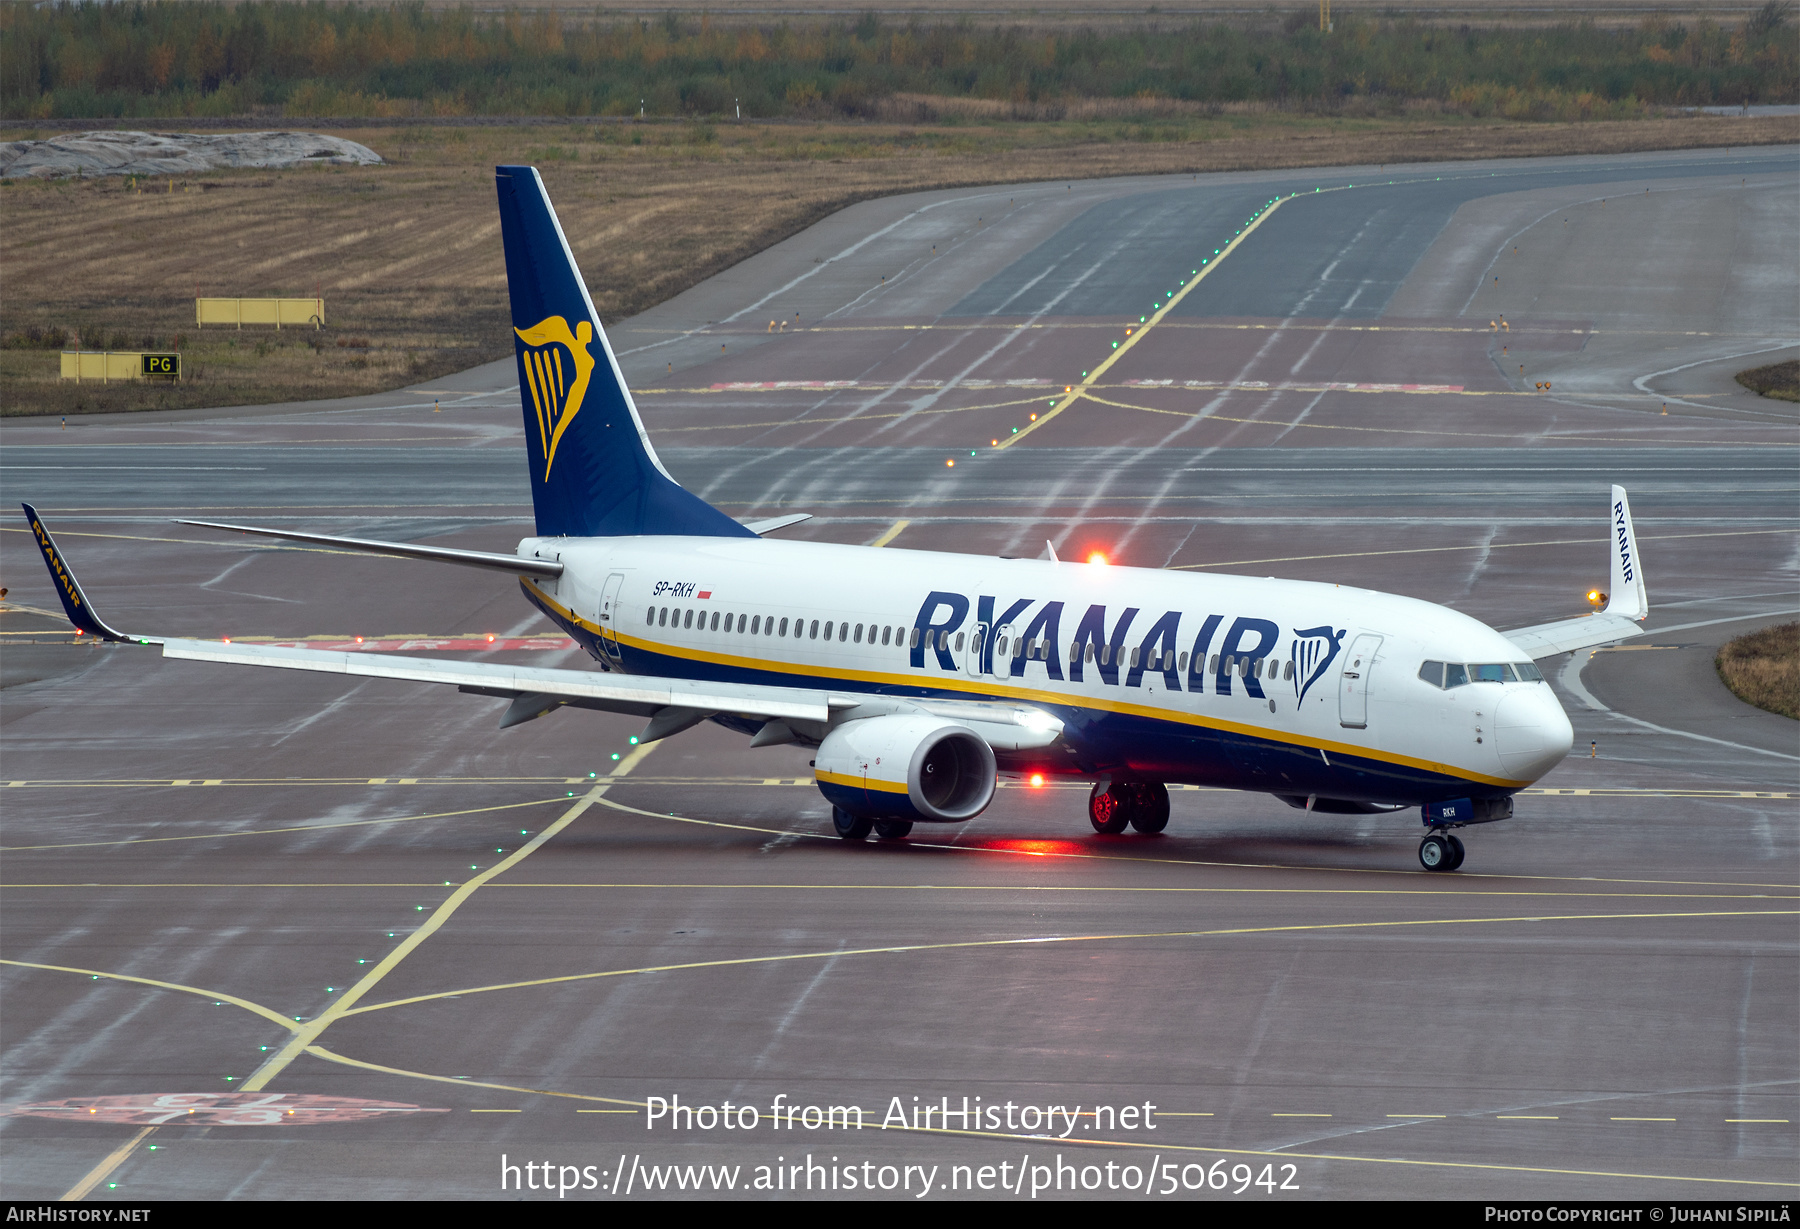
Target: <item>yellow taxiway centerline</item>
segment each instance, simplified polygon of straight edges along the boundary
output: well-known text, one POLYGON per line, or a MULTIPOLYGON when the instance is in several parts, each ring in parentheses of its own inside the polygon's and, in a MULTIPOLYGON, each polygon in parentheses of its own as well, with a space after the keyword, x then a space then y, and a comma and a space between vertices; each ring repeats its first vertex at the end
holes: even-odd
POLYGON ((1091 395, 1090 391, 1113 365, 1122 358, 1153 329, 1198 285, 1228 257, 1269 217, 1292 196, 1277 198, 1268 205, 1228 243, 1194 273, 1168 301, 1142 322, 1096 367, 1068 392, 1060 402, 1016 433, 1001 439, 995 447, 1001 449, 1010 447, 1049 422, 1080 400, 1091 395))
MULTIPOLYGON (((353 1013, 355 1004, 378 984, 424 942, 437 932, 479 888, 521 863, 599 801, 608 785, 596 785, 563 815, 498 864, 461 885, 430 917, 324 1012, 297 1029, 288 1044, 262 1064, 244 1084, 243 1091, 259 1091, 283 1071, 337 1020, 353 1013)), ((627 775, 659 744, 637 746, 615 769, 613 776, 627 775)))
POLYGON ((839 958, 863 955, 888 955, 927 952, 1156 939, 1224 937, 1286 933, 1361 930, 1383 930, 1437 926, 1593 921, 1800 916, 1800 910, 1726 911, 1576 915, 1532 915, 1497 917, 1424 919, 1227 928, 1212 930, 1047 936, 892 945, 858 949, 840 949, 733 958, 571 974, 436 992, 337 1011, 337 1018, 370 1013, 427 1002, 486 993, 647 974, 839 958))

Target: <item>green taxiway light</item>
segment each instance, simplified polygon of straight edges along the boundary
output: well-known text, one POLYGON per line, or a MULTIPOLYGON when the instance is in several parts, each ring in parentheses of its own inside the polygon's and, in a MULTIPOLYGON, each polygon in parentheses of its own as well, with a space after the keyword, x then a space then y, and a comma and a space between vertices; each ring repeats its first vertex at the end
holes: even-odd
POLYGON ((614 761, 619 761, 621 757, 620 757, 619 753, 612 753, 611 758, 614 761))

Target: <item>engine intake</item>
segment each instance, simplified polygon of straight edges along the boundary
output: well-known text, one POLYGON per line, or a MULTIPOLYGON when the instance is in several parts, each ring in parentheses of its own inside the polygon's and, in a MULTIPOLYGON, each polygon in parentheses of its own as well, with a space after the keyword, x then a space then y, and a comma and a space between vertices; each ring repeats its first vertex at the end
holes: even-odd
POLYGON ((968 727, 930 715, 891 715, 850 721, 831 731, 821 743, 814 761, 816 783, 830 802, 857 816, 932 822, 958 822, 976 817, 990 804, 996 785, 996 760, 988 743, 968 727))

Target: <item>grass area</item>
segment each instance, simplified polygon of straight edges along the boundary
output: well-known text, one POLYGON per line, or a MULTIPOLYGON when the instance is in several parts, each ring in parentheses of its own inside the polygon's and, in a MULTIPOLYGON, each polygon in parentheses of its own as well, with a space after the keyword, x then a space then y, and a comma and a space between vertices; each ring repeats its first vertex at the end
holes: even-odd
MULTIPOLYGON (((0 347, 0 414, 56 414, 257 403, 374 393, 511 354, 492 166, 527 161, 541 169, 605 322, 648 308, 855 201, 920 189, 1152 173, 1182 173, 1780 143, 1800 138, 1795 118, 1685 117, 1590 123, 1525 123, 1423 112, 1330 116, 1250 106, 1210 111, 1020 122, 968 113, 939 124, 841 121, 453 124, 334 130, 388 157, 389 166, 227 171, 168 180, 0 181, 0 264, 8 275, 0 328, 0 347), (180 338, 188 378, 180 386, 59 381, 56 329, 88 348, 137 348, 147 335, 163 346, 180 338), (325 331, 194 329, 193 296, 323 296, 325 331)), ((0 141, 42 136, 15 128, 0 141)))
POLYGON ((1757 707, 1792 718, 1800 719, 1800 622, 1770 627, 1733 640, 1722 648, 1715 662, 1721 680, 1739 698, 1757 707))
POLYGON ((1762 396, 1791 401, 1800 402, 1800 360, 1788 360, 1783 362, 1752 369, 1739 373, 1734 377, 1738 383, 1762 396))

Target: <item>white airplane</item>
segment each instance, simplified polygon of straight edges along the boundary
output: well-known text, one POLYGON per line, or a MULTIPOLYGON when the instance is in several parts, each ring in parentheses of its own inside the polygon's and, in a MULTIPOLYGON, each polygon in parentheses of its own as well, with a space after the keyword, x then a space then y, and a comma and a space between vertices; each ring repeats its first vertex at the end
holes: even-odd
POLYGON ((1625 490, 1611 487, 1611 591, 1600 611, 1503 634, 1442 605, 1347 586, 1065 562, 793 542, 762 536, 807 517, 804 513, 742 525, 679 486, 658 461, 537 171, 514 165, 496 172, 537 532, 509 555, 192 521, 187 524, 516 574, 525 597, 593 656, 599 672, 120 634, 97 616, 34 510, 24 507, 72 624, 103 639, 160 644, 163 657, 434 683, 507 700, 502 730, 567 706, 647 717, 640 742, 666 738, 707 719, 750 736, 753 747, 793 743, 815 748, 814 775, 844 839, 903 838, 915 822, 967 822, 990 805, 999 775, 1090 780, 1089 819, 1097 833, 1162 832, 1169 819, 1168 783, 1262 791, 1309 812, 1372 813, 1419 807, 1425 829, 1418 856, 1427 870, 1456 870, 1465 852, 1453 829, 1510 817, 1515 794, 1552 769, 1570 750, 1573 729, 1533 660, 1638 635, 1649 607, 1625 490))

